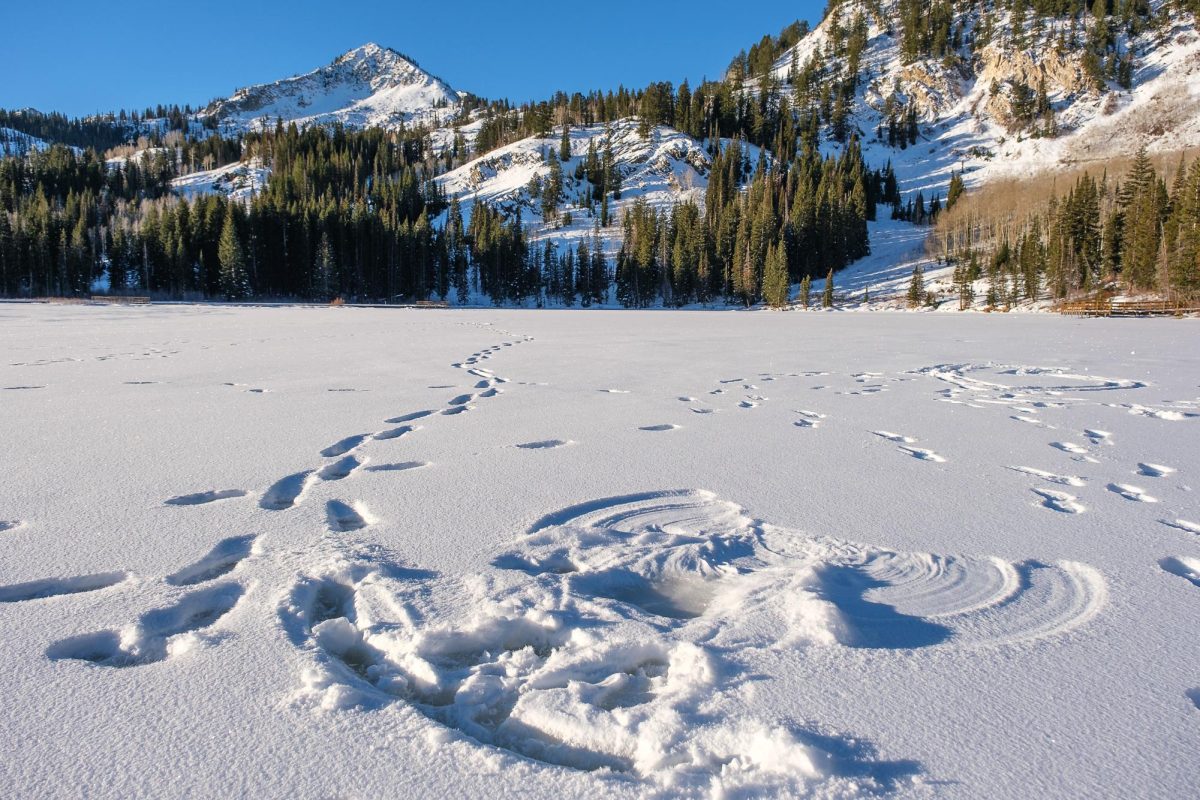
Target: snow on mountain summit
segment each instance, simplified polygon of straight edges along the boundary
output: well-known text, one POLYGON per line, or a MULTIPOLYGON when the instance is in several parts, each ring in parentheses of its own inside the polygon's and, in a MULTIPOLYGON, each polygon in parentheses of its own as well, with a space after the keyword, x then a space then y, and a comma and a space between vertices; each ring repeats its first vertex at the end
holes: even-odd
POLYGON ((392 49, 369 43, 344 53, 329 64, 306 74, 240 89, 228 98, 212 102, 198 115, 201 119, 216 118, 226 130, 251 129, 271 125, 278 119, 303 125, 339 123, 355 127, 387 127, 433 118, 439 110, 455 106, 461 98, 448 84, 423 70, 412 60, 392 49))

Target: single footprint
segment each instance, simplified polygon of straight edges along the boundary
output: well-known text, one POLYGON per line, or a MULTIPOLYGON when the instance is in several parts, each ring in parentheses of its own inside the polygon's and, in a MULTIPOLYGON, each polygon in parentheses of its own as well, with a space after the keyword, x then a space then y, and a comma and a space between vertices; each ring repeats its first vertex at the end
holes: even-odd
POLYGON ((331 531, 341 533, 350 532, 363 529, 369 525, 371 521, 365 507, 361 504, 350 504, 337 500, 330 500, 326 506, 326 512, 328 524, 331 531))
POLYGON ((1134 502, 1157 503, 1157 499, 1147 494, 1142 488, 1131 485, 1111 483, 1107 487, 1108 491, 1117 494, 1126 499, 1134 502))
POLYGON ((385 441, 397 439, 407 435, 419 429, 418 427, 405 425, 403 426, 374 434, 373 439, 380 441, 385 441))
POLYGON ((628 390, 623 390, 619 389, 608 388, 598 390, 602 393, 615 394, 628 394, 631 392, 628 390))
POLYGON ((660 424, 658 425, 654 425, 639 427, 639 430, 647 432, 664 432, 679 429, 681 426, 674 424, 660 424))
POLYGON ((937 463, 943 463, 947 460, 942 456, 931 450, 902 445, 898 449, 919 460, 937 463))
POLYGON ((342 456, 351 452, 359 447, 369 438, 369 434, 362 434, 351 436, 341 440, 321 451, 320 456, 327 458, 333 458, 342 456))
POLYGON ((206 504, 218 501, 243 497, 247 495, 247 491, 235 489, 228 490, 214 490, 175 497, 165 501, 166 505, 188 506, 206 504))
POLYGON ((408 462, 375 465, 366 468, 366 472, 395 472, 419 469, 431 466, 431 463, 420 461, 410 461, 408 462))
POLYGON ((917 439, 887 431, 879 430, 881 431, 872 431, 873 434, 892 442, 904 444, 913 444, 917 442, 917 439))
POLYGON ((1160 522, 1165 525, 1186 532, 1200 535, 1200 523, 1197 523, 1182 519, 1177 519, 1173 521, 1166 519, 1160 520, 1160 522))
POLYGON ((1200 558, 1181 556, 1164 558, 1159 561, 1160 567, 1166 572, 1189 581, 1195 586, 1200 587, 1200 558))
POLYGON ((127 572, 109 572, 75 577, 37 580, 8 586, 0 587, 0 603, 13 603, 95 591, 111 587, 124 581, 129 577, 127 572))
POLYGON ((792 422, 795 427, 807 429, 814 429, 818 427, 817 422, 805 418, 792 422))
POLYGON ((260 501, 260 507, 266 510, 276 511, 289 509, 296 505, 313 479, 314 472, 310 471, 304 471, 280 479, 266 491, 260 501))
POLYGON ((1086 448, 1076 444, 1068 442, 1051 442, 1050 446, 1061 451, 1077 455, 1085 454, 1088 452, 1086 448))
POLYGON ((1032 489, 1033 493, 1041 498, 1041 505, 1046 508, 1060 513, 1073 514, 1079 514, 1085 512, 1085 507, 1078 502, 1076 497, 1065 492, 1049 490, 1032 489))
POLYGON ((218 543, 211 551, 198 561, 166 577, 165 582, 177 586, 189 586, 210 581, 228 574, 251 553, 256 537, 252 535, 228 538, 218 543))
POLYGON ((1103 443, 1107 443, 1111 444, 1112 433, 1106 431, 1095 429, 1085 429, 1082 434, 1095 445, 1103 443))
POLYGON ((24 526, 24 522, 19 520, 0 520, 0 533, 14 531, 24 526))
POLYGON ((475 396, 468 394, 463 394, 455 397, 448 401, 448 406, 465 406, 473 400, 475 396))
POLYGON ((320 479, 327 481, 337 481, 348 477, 354 472, 362 466, 364 462, 352 455, 348 455, 333 463, 327 465, 320 470, 317 474, 320 479))
POLYGON ((1193 704, 1200 711, 1200 687, 1185 690, 1185 695, 1193 704))
POLYGON ((1061 475, 1029 467, 1021 466, 1009 466, 1010 470, 1042 479, 1051 483, 1079 488, 1086 486, 1086 481, 1082 478, 1077 476, 1061 475))
POLYGON ((452 416, 465 413, 473 409, 474 407, 470 405, 461 405, 443 410, 440 414, 447 416, 452 416))
POLYGON ((715 413, 715 410, 710 408, 704 408, 694 407, 690 409, 692 413, 697 414, 704 415, 711 414, 715 413))
POLYGON ((123 631, 108 630, 69 638, 58 642, 47 649, 46 654, 51 660, 80 660, 107 667, 133 667, 163 661, 174 653, 168 642, 173 637, 184 634, 193 635, 213 625, 233 609, 244 593, 243 587, 236 583, 226 583, 198 590, 184 597, 175 605, 151 611, 141 616, 135 625, 123 631))
POLYGON ((430 410, 422 410, 385 420, 385 424, 400 424, 424 418, 432 415, 437 412, 430 410))
POLYGON ((516 445, 518 449, 535 450, 553 449, 575 444, 570 440, 550 439, 552 440, 545 440, 525 443, 516 445))
POLYGON ((1173 467, 1143 462, 1138 464, 1137 474, 1148 477, 1161 478, 1165 477, 1177 471, 1173 467))

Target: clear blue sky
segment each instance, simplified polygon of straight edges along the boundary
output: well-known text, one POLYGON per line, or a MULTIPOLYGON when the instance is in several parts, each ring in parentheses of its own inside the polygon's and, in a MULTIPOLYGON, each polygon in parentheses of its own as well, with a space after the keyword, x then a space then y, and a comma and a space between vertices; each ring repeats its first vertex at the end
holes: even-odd
POLYGON ((135 1, 113 4, 72 0, 2 1, 0 8, 0 107, 61 111, 73 116, 121 108, 141 108, 158 103, 202 104, 242 86, 282 78, 324 65, 342 52, 369 41, 402 51, 456 88, 492 98, 543 99, 554 91, 643 86, 650 81, 715 78, 738 51, 796 19, 820 20, 825 0, 758 0, 727 2, 656 0, 475 1, 351 2, 300 0, 219 0, 177 3, 135 1))

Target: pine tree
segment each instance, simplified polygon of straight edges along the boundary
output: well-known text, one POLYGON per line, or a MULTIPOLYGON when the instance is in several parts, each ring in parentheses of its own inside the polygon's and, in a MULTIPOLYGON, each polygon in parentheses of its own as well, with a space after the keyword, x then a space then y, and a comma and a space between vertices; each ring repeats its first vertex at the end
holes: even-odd
POLYGON ((571 161, 571 124, 564 121, 563 126, 562 139, 558 144, 558 156, 561 161, 571 161))
POLYGON ((910 309, 919 307, 925 303, 926 299, 926 295, 923 271, 919 263, 914 266, 907 294, 907 304, 910 309))
POLYGON ((247 298, 250 294, 250 289, 244 254, 237 228, 233 203, 229 201, 220 239, 218 253, 220 268, 222 294, 228 300, 238 300, 247 298))
POLYGON ((834 301, 834 272, 831 267, 827 275, 822 298, 822 307, 827 309, 833 307, 834 301))
POLYGON ((799 297, 802 307, 807 310, 810 307, 811 299, 811 277, 806 273, 800 283, 800 292, 799 297))
POLYGON ((763 299, 770 307, 779 308, 786 306, 789 300, 790 291, 788 273, 786 248, 771 244, 767 253, 763 286, 763 299))
POLYGON ((945 210, 947 211, 951 210, 963 194, 965 190, 965 184, 960 174, 956 172, 952 174, 947 195, 945 210))

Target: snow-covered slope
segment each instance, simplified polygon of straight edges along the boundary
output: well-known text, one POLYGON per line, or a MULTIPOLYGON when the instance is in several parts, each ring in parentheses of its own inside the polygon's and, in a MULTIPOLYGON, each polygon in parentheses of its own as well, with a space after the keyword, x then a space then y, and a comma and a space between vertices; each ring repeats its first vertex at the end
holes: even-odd
MULTIPOLYGON (((959 50, 957 60, 931 58, 905 63, 901 56, 897 0, 846 0, 835 22, 847 29, 860 12, 868 24, 868 43, 861 60, 861 77, 849 122, 860 133, 869 164, 894 163, 903 190, 943 191, 952 171, 965 171, 968 183, 976 186, 995 177, 1028 175, 1129 154, 1144 142, 1153 154, 1200 146, 1200 36, 1191 15, 1174 15, 1163 28, 1150 30, 1132 39, 1119 34, 1118 47, 1133 58, 1133 79, 1128 92, 1110 80, 1098 91, 1087 77, 1083 61, 1084 47, 1059 47, 1058 24, 1052 21, 1041 34, 1028 30, 1026 46, 1017 48, 1009 31, 1012 21, 1004 12, 995 16, 999 33, 977 51, 959 50), (1013 91, 1020 85, 1035 91, 1043 81, 1053 110, 1057 135, 1044 136, 1044 120, 1024 123, 1013 116, 1013 91), (911 105, 916 108, 920 124, 919 142, 907 148, 892 147, 876 136, 882 124, 885 133, 889 113, 911 105)), ((801 69, 812 59, 836 70, 845 59, 828 56, 836 17, 832 15, 776 62, 773 75, 786 85, 794 65, 801 69)), ((955 16, 965 39, 977 32, 982 17, 977 6, 955 16)))
POLYGON ((216 193, 226 195, 232 199, 246 201, 262 190, 270 175, 270 171, 258 157, 245 162, 239 162, 215 169, 199 171, 174 179, 171 184, 174 191, 185 198, 192 199, 199 195, 216 193))
POLYGON ((15 156, 22 156, 31 151, 47 149, 50 145, 45 141, 20 131, 5 127, 0 127, 0 157, 15 156))
POLYGON ((600 232, 609 254, 619 248, 621 211, 641 199, 664 213, 678 202, 692 201, 702 205, 712 160, 701 144, 691 137, 665 126, 653 127, 646 138, 641 137, 637 120, 623 120, 610 124, 571 129, 571 159, 561 163, 563 174, 563 201, 559 206, 559 220, 543 220, 540 200, 531 195, 530 184, 535 177, 545 182, 550 173, 549 159, 559 158, 561 132, 548 138, 528 138, 490 152, 438 178, 448 196, 459 198, 467 220, 475 203, 485 203, 512 215, 519 214, 532 242, 548 240, 565 245, 592 234, 594 224, 600 214, 600 204, 589 204, 590 186, 586 179, 575 179, 576 168, 586 159, 590 145, 600 154, 610 147, 614 165, 621 175, 622 190, 620 200, 610 201, 610 225, 600 232), (570 214, 570 224, 563 224, 564 214, 570 214))
POLYGON ((302 125, 340 123, 355 127, 387 127, 434 119, 438 113, 456 105, 461 98, 449 85, 419 68, 415 63, 394 50, 370 43, 343 54, 328 65, 303 75, 238 90, 229 98, 213 102, 197 116, 201 119, 216 118, 227 131, 273 125, 277 119, 302 125))

